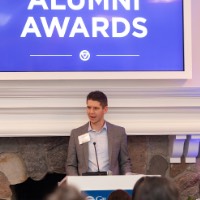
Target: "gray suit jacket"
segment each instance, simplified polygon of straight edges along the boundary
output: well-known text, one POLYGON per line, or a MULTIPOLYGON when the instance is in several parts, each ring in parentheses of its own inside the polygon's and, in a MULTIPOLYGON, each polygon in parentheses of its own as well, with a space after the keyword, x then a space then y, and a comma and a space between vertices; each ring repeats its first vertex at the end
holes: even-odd
MULTIPOLYGON (((127 137, 124 128, 119 126, 114 125, 107 122, 106 121, 107 127, 108 141, 108 145, 109 151, 108 149, 109 159, 109 170, 111 170, 113 175, 125 174, 129 172, 131 172, 131 164, 130 159, 128 155, 127 144, 127 137)), ((86 124, 76 129, 72 130, 69 143, 68 150, 68 154, 66 167, 67 175, 73 175, 71 176, 81 175, 86 172, 88 171, 88 143, 80 144, 79 143, 78 136, 79 136, 88 132, 88 127, 89 123, 86 124)))

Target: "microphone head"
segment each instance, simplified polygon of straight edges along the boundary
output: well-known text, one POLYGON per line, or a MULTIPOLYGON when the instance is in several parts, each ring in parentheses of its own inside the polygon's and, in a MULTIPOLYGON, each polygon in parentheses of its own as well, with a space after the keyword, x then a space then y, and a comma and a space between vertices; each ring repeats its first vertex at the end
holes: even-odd
POLYGON ((93 142, 93 145, 96 145, 96 142, 93 142))

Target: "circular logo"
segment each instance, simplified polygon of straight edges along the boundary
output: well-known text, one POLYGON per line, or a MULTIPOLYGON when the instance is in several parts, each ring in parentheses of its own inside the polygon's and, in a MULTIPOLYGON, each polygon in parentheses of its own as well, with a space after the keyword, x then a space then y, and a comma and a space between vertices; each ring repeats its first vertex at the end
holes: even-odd
POLYGON ((91 196, 87 196, 87 198, 85 199, 90 200, 95 200, 95 198, 91 196))
POLYGON ((90 55, 89 51, 85 50, 82 50, 79 54, 80 59, 83 61, 88 61, 90 59, 90 55))
POLYGON ((105 200, 107 198, 101 197, 103 196, 98 196, 97 195, 96 200, 105 200))

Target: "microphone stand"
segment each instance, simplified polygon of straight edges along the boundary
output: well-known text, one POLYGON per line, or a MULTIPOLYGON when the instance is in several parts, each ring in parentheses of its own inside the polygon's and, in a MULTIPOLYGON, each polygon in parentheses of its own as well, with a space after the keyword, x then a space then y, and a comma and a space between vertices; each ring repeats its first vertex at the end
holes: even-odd
POLYGON ((82 173, 82 176, 104 176, 108 174, 106 173, 108 172, 104 171, 101 172, 99 168, 98 158, 97 153, 96 146, 96 142, 93 142, 94 147, 95 151, 95 155, 97 164, 98 171, 96 172, 90 172, 82 173))
POLYGON ((93 142, 94 147, 95 151, 96 160, 97 164, 98 172, 100 172, 98 160, 96 146, 96 142, 93 142))

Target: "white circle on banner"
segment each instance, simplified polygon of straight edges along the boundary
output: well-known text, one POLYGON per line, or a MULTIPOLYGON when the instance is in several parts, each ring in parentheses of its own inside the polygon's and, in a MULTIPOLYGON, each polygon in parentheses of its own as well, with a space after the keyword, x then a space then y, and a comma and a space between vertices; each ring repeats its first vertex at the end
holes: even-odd
POLYGON ((83 61, 88 61, 90 59, 90 55, 89 51, 85 50, 82 50, 79 54, 80 59, 83 61))

